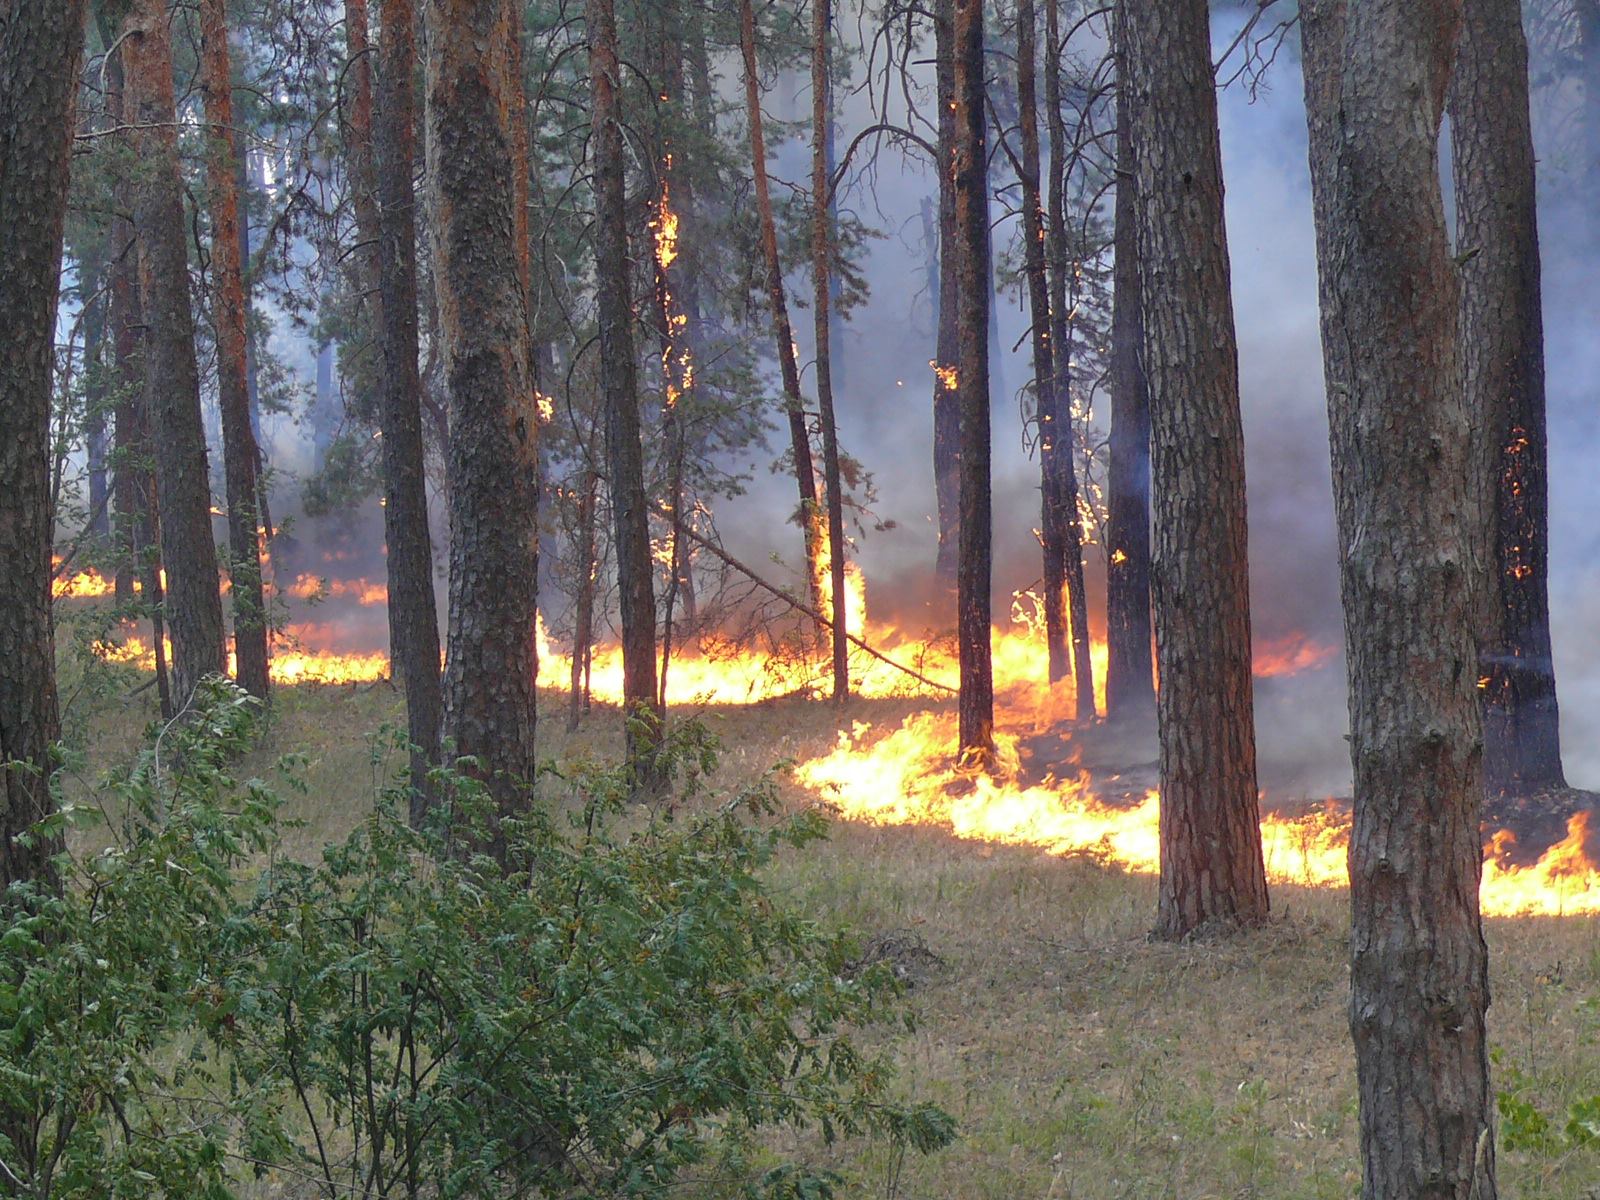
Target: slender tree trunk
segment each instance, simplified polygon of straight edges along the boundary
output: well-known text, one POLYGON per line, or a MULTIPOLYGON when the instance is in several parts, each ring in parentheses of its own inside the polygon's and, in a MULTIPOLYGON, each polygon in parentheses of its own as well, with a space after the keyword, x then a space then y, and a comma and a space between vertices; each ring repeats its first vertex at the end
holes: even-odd
POLYGON ((1461 368, 1459 288, 1446 233, 1436 148, 1462 8, 1451 0, 1378 0, 1346 7, 1345 0, 1315 0, 1302 6, 1306 91, 1348 666, 1355 807, 1350 849, 1352 904, 1351 1026, 1357 1059, 1365 1198, 1492 1200, 1496 1193, 1485 1015, 1488 1003, 1487 955, 1478 908, 1482 747, 1476 637, 1488 555, 1483 479, 1487 456, 1477 452, 1461 368))
POLYGON ((207 171, 212 223, 213 321, 215 325, 229 533, 229 569, 234 620, 235 670, 238 683, 252 694, 265 700, 269 687, 268 629, 260 548, 260 521, 258 512, 257 451, 251 421, 246 358, 246 318, 240 250, 236 160, 234 150, 230 57, 224 0, 201 0, 202 80, 208 136, 207 171))
POLYGON ((938 522, 937 583, 950 594, 956 590, 960 515, 960 483, 961 440, 958 377, 960 295, 957 265, 954 174, 956 137, 956 109, 954 63, 954 0, 936 0, 934 15, 936 51, 936 93, 939 160, 936 173, 940 182, 938 213, 939 280, 933 391, 933 468, 938 522))
MULTIPOLYGON (((514 69, 521 26, 513 0, 428 0, 425 102, 435 276, 450 406, 448 461, 451 544, 448 654, 443 683, 444 733, 457 756, 472 756, 501 816, 523 808, 535 771, 535 689, 537 536, 537 416, 530 376, 526 286, 518 243, 518 132, 523 123, 521 82, 514 69)), ((488 849, 501 856, 505 845, 497 829, 488 849)))
POLYGON ((1114 36, 1118 65, 1116 145, 1117 176, 1113 218, 1114 263, 1110 377, 1111 415, 1109 445, 1107 547, 1107 655, 1106 706, 1108 720, 1144 722, 1154 719, 1156 703, 1151 647, 1150 569, 1150 421, 1148 389, 1142 358, 1143 319, 1140 295, 1135 177, 1131 131, 1133 104, 1125 98, 1126 60, 1123 10, 1126 0, 1118 0, 1114 36))
POLYGON ((189 284, 186 219, 178 154, 169 11, 163 0, 133 0, 123 26, 125 86, 134 121, 133 143, 144 172, 136 194, 135 225, 140 244, 140 290, 146 324, 145 355, 148 408, 160 514, 161 557, 168 573, 164 607, 173 642, 172 683, 175 703, 182 712, 205 676, 224 673, 226 663, 218 568, 210 514, 211 500, 189 284))
POLYGON ((1544 348, 1533 143, 1529 107, 1527 51, 1518 0, 1466 0, 1450 105, 1457 225, 1456 245, 1462 280, 1461 346, 1469 410, 1482 442, 1482 488, 1495 499, 1487 511, 1492 548, 1482 650, 1485 785, 1489 791, 1525 793, 1566 786, 1560 757, 1559 718, 1551 644, 1548 587, 1548 494, 1544 348))
POLYGON ((1160 679, 1161 868, 1157 935, 1176 940, 1207 926, 1258 925, 1269 914, 1256 790, 1243 446, 1217 121, 1206 0, 1128 0, 1124 9, 1127 79, 1124 93, 1132 108, 1139 247, 1145 315, 1144 349, 1150 389, 1156 517, 1153 574, 1160 679))
POLYGON ((375 169, 379 211, 378 255, 384 372, 380 388, 380 422, 383 450, 391 670, 404 686, 411 751, 411 821, 421 825, 433 793, 426 781, 429 767, 438 761, 442 709, 440 650, 422 425, 418 341, 416 197, 412 183, 415 152, 415 16, 411 0, 379 0, 380 39, 377 88, 375 169))
MULTIPOLYGON (((143 368, 137 357, 143 320, 139 310, 137 267, 138 253, 133 224, 126 214, 133 209, 131 182, 126 171, 120 171, 112 182, 113 215, 109 223, 108 278, 108 309, 117 398, 113 415, 113 435, 116 451, 111 484, 115 510, 114 531, 117 554, 113 601, 120 610, 128 608, 134 603, 134 580, 137 573, 147 447, 142 446, 143 400, 135 382, 143 379, 143 368)), ((125 103, 123 57, 120 49, 109 55, 106 64, 106 112, 114 127, 131 125, 125 103)), ((97 16, 102 41, 108 45, 116 41, 116 27, 102 7, 97 16)), ((118 141, 125 141, 129 135, 121 133, 118 141)))
POLYGON ((847 615, 842 484, 832 381, 832 234, 833 190, 830 177, 831 111, 830 48, 831 0, 812 0, 813 26, 812 80, 813 100, 813 204, 812 249, 817 387, 823 448, 830 594, 833 700, 842 704, 849 696, 847 615))
POLYGON ((644 760, 647 775, 654 774, 650 761, 659 738, 660 711, 657 705, 653 577, 643 465, 630 292, 624 155, 618 90, 621 81, 613 0, 588 0, 587 19, 593 94, 593 131, 598 203, 596 235, 601 374, 620 601, 624 666, 624 705, 628 712, 628 755, 644 760))
POLYGON ((0 7, 0 246, 0 427, 6 431, 0 442, 0 560, 7 565, 0 573, 0 903, 13 882, 56 883, 49 859, 61 846, 51 837, 23 845, 16 837, 53 811, 50 789, 53 747, 59 736, 51 598, 53 514, 49 502, 50 426, 54 340, 74 109, 85 18, 84 0, 26 5, 7 0, 0 7))
MULTIPOLYGON (((105 545, 110 539, 110 499, 108 467, 108 445, 106 416, 108 371, 106 362, 108 302, 103 294, 87 299, 83 314, 85 336, 86 412, 85 422, 87 471, 89 487, 87 531, 95 542, 105 545)), ((97 267, 90 285, 91 290, 100 289, 103 283, 102 271, 97 267)))
POLYGON ((955 118, 954 160, 950 184, 954 192, 958 347, 956 388, 960 405, 960 513, 958 566, 959 748, 964 762, 987 768, 994 754, 991 619, 992 525, 990 482, 989 360, 989 234, 987 208, 986 96, 982 0, 954 0, 952 30, 955 118))
POLYGON ((593 619, 595 592, 599 566, 596 553, 596 519, 599 478, 597 473, 590 471, 585 474, 579 501, 578 524, 578 553, 580 574, 574 614, 574 640, 571 666, 568 732, 576 731, 582 714, 588 710, 586 679, 593 637, 593 619))

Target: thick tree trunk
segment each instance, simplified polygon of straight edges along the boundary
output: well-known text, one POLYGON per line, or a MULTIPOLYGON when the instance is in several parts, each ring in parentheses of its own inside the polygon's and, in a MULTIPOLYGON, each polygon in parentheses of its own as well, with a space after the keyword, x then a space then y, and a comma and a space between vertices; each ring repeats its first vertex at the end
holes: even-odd
POLYGON ((1256 790, 1243 446, 1216 108, 1206 0, 1128 0, 1124 10, 1127 77, 1124 95, 1131 106, 1147 368, 1149 377, 1156 514, 1153 571, 1159 679, 1161 869, 1156 935, 1176 940, 1207 926, 1258 925, 1269 914, 1256 790))
POLYGON ((377 85, 375 169, 378 198, 378 258, 383 369, 379 413, 383 452, 391 670, 405 689, 411 758, 411 821, 421 824, 433 793, 425 781, 430 766, 438 761, 442 708, 439 638, 427 493, 419 368, 415 195, 413 177, 415 150, 415 109, 413 77, 416 57, 412 0, 379 0, 380 37, 377 85))
MULTIPOLYGON (((537 508, 537 417, 530 375, 527 300, 517 236, 517 149, 523 119, 521 82, 514 69, 521 26, 513 0, 428 0, 425 104, 435 274, 449 398, 450 604, 443 729, 455 755, 473 757, 501 816, 524 807, 535 772, 537 508)), ((505 847, 497 829, 488 849, 499 856, 505 847)))
POLYGON ((1138 263, 1137 210, 1131 130, 1132 102, 1124 99, 1126 75, 1122 9, 1127 0, 1118 0, 1114 39, 1119 66, 1116 137, 1117 178, 1113 217, 1114 262, 1110 376, 1111 416, 1109 443, 1107 546, 1107 654, 1106 707, 1108 720, 1144 722, 1154 719, 1156 703, 1151 646, 1150 569, 1150 422, 1148 388, 1142 358, 1143 323, 1138 263))
POLYGON ((831 115, 830 45, 831 0, 812 0, 813 187, 812 246, 814 331, 819 419, 823 445, 829 575, 832 664, 832 699, 842 704, 849 696, 847 612, 845 578, 846 545, 844 535, 842 485, 832 380, 832 232, 833 190, 830 177, 831 115))
POLYGON ((246 317, 240 249, 238 200, 228 35, 224 0, 201 0, 202 83, 207 131, 207 176, 212 224, 213 322, 215 327, 229 535, 229 558, 237 683, 252 694, 265 700, 269 687, 268 628, 260 548, 257 467, 259 457, 252 428, 246 357, 246 317))
POLYGON ((592 112, 597 198, 596 242, 601 373, 619 591, 624 665, 624 705, 628 712, 628 747, 630 758, 640 758, 648 775, 653 773, 652 756, 660 734, 660 711, 657 705, 653 573, 645 492, 630 291, 624 155, 618 90, 621 81, 613 0, 588 0, 587 17, 593 96, 592 112))
POLYGON ((74 110, 85 15, 84 0, 38 5, 6 0, 0 6, 0 233, 0 406, 0 561, 7 565, 0 572, 0 900, 15 881, 55 882, 48 860, 60 847, 54 838, 23 845, 15 839, 51 812, 52 751, 59 736, 51 597, 52 514, 49 501, 50 426, 54 340, 74 110))
POLYGON ((1466 0, 1450 105, 1457 225, 1456 246, 1462 281, 1461 347, 1469 413, 1482 441, 1483 490, 1494 499, 1488 511, 1494 554, 1488 572, 1482 655, 1485 784, 1488 791, 1525 793, 1564 786, 1549 615, 1548 495, 1544 349, 1533 145, 1529 106, 1527 50, 1518 0, 1466 0))
POLYGON ((217 558, 210 513, 211 501, 189 285, 186 220, 177 138, 169 11, 163 0, 132 0, 123 28, 125 87, 134 123, 133 143, 143 169, 136 191, 135 225, 140 245, 140 290, 147 331, 145 337, 146 392, 158 496, 161 557, 166 569, 165 612, 173 643, 172 682, 174 701, 180 713, 191 702, 196 687, 205 676, 224 673, 226 661, 217 558))
POLYGON ((957 261, 954 175, 956 127, 954 59, 954 0, 936 0, 934 12, 936 55, 936 94, 939 162, 935 165, 939 186, 938 221, 939 239, 936 341, 933 364, 933 468, 938 527, 936 581, 949 595, 956 591, 960 514, 960 466, 961 456, 960 405, 957 387, 959 346, 957 325, 960 301, 957 261))
POLYGON ((954 193, 958 347, 956 388, 960 406, 960 509, 957 592, 960 692, 958 708, 959 748, 964 762, 987 768, 994 754, 991 619, 992 525, 990 480, 989 347, 989 233, 987 207, 986 96, 982 0, 954 0, 952 32, 955 117, 954 161, 950 184, 954 193))
POLYGON ((1365 1200, 1492 1200, 1496 1193, 1485 1015, 1488 1002, 1487 955, 1479 916, 1481 764, 1476 622, 1487 556, 1482 467, 1462 386, 1457 273, 1452 265, 1439 182, 1437 140, 1462 6, 1454 0, 1367 0, 1314 0, 1302 5, 1306 92, 1348 667, 1355 806, 1350 848, 1352 903, 1351 1029, 1356 1048, 1365 1200))

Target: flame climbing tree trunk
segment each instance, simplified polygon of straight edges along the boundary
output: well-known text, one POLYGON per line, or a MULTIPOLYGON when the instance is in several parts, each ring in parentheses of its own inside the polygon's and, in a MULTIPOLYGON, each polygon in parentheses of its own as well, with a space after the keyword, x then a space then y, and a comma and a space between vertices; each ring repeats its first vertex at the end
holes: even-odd
MULTIPOLYGON (((501 815, 523 806, 534 772, 537 531, 537 418, 530 376, 527 301, 517 241, 518 128, 523 121, 521 81, 514 67, 521 25, 514 0, 428 0, 425 108, 436 290, 450 409, 447 459, 451 538, 447 667, 443 678, 444 732, 456 755, 473 757, 501 815)), ((488 849, 500 854, 504 845, 496 832, 488 849)))
POLYGON ((172 686, 174 704, 182 712, 202 677, 225 670, 224 632, 216 553, 210 515, 211 502, 193 316, 190 304, 184 186, 178 157, 170 17, 164 0, 130 0, 122 30, 125 98, 132 121, 134 150, 142 169, 135 191, 134 223, 139 245, 140 291, 145 323, 146 394, 158 500, 161 558, 168 578, 163 607, 173 643, 172 686))
POLYGON ((590 55, 595 184, 597 197, 596 246, 600 368, 617 567, 624 666, 623 696, 628 715, 629 756, 649 759, 660 736, 660 717, 656 681, 653 561, 650 546, 630 296, 625 164, 618 92, 621 80, 613 0, 587 0, 586 21, 590 55))
POLYGON ((51 597, 50 423, 56 316, 74 111, 85 16, 84 0, 45 4, 0 0, 0 229, 0 402, 0 560, 6 564, 0 575, 0 898, 14 881, 52 882, 48 859, 60 846, 49 838, 23 845, 16 836, 49 814, 53 747, 59 736, 51 597))
POLYGON ((1481 435, 1492 549, 1482 644, 1485 785, 1488 791, 1525 793, 1564 786, 1549 615, 1548 495, 1544 348, 1533 144, 1529 106, 1527 47, 1517 0, 1467 0, 1449 104, 1462 298, 1461 316, 1463 368, 1470 415, 1481 435))
POLYGON ((823 446, 830 603, 833 699, 841 704, 849 694, 843 495, 832 380, 833 185, 830 178, 831 142, 831 0, 812 0, 812 80, 813 104, 812 234, 811 243, 814 290, 813 306, 819 420, 823 446))
POLYGON ((207 181, 212 227, 211 251, 213 324, 215 329, 229 537, 229 570, 237 683, 255 696, 265 699, 269 688, 268 629, 260 548, 257 466, 259 458, 252 427, 247 368, 246 313, 243 284, 228 27, 224 0, 201 0, 201 86, 205 106, 207 181))
POLYGON ((953 40, 954 0, 935 0, 934 13, 936 63, 938 218, 938 274, 936 342, 933 366, 933 467, 938 527, 936 580, 948 594, 956 589, 960 512, 960 408, 957 381, 959 288, 957 270, 954 174, 956 123, 953 40))
POLYGON ((994 758, 991 635, 992 516, 990 486, 989 325, 990 272, 987 197, 986 100, 983 12, 982 0, 954 0, 952 28, 953 87, 955 128, 953 170, 949 179, 954 205, 958 348, 956 389, 960 416, 960 512, 957 581, 957 620, 960 691, 958 707, 959 748, 964 761, 986 767, 994 758))
POLYGON ((1483 477, 1461 379, 1457 272, 1452 265, 1439 179, 1437 142, 1461 9, 1460 0, 1314 0, 1301 8, 1325 364, 1345 618, 1355 795, 1350 850, 1352 902, 1351 1026, 1357 1059, 1365 1197, 1492 1200, 1496 1193, 1485 1015, 1488 1002, 1487 957, 1479 913, 1481 760, 1475 609, 1486 564, 1483 477))
POLYGON ((1113 217, 1114 260, 1110 374, 1111 410, 1109 444, 1107 546, 1107 649, 1106 712, 1109 720, 1149 721, 1154 717, 1156 704, 1151 647, 1150 571, 1150 422, 1148 388, 1142 360, 1143 320, 1138 265, 1137 210, 1131 135, 1132 104, 1124 99, 1126 75, 1125 23, 1122 13, 1128 0, 1118 0, 1114 17, 1114 52, 1117 60, 1116 183, 1113 217))
POLYGON ((1160 675, 1159 716, 1161 812, 1158 936, 1177 939, 1208 926, 1248 926, 1266 920, 1268 908, 1256 788, 1243 447, 1216 107, 1206 0, 1128 0, 1124 10, 1127 78, 1123 94, 1131 108, 1139 244, 1152 424, 1152 461, 1156 512, 1153 562, 1154 610, 1160 675))
POLYGON ((411 819, 420 824, 431 796, 425 782, 428 766, 438 760, 441 714, 440 650, 426 484, 419 359, 415 197, 413 175, 415 152, 415 16, 412 0, 379 0, 380 30, 375 137, 381 342, 384 363, 379 400, 385 495, 384 511, 392 669, 405 690, 411 758, 411 819))

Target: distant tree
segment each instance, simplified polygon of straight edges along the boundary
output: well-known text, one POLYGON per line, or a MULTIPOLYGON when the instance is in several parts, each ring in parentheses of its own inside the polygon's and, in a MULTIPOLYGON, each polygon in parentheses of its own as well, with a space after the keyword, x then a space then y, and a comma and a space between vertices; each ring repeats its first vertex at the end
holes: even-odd
POLYGON ((1256 785, 1243 444, 1217 118, 1206 0, 1127 0, 1123 10, 1126 77, 1122 96, 1131 113, 1146 365, 1150 391, 1155 522, 1153 577, 1159 668, 1161 875, 1156 933, 1173 940, 1207 926, 1249 926, 1266 920, 1268 909, 1256 785))
POLYGON ((1493 1113, 1485 1016, 1488 1003, 1487 955, 1479 911, 1482 756, 1476 618, 1487 559, 1483 456, 1477 454, 1461 371, 1459 285, 1446 232, 1437 146, 1462 10, 1453 0, 1310 0, 1301 10, 1326 376, 1350 687, 1350 736, 1355 792, 1350 852, 1352 911, 1350 1021, 1357 1061, 1364 1196, 1492 1200, 1496 1194, 1493 1113))
POLYGON ((6 564, 0 572, 0 899, 15 881, 53 882, 49 860, 60 844, 49 837, 25 843, 17 838, 51 812, 52 749, 59 736, 51 599, 53 515, 50 500, 51 406, 56 316, 74 114, 86 8, 84 0, 46 4, 0 0, 0 207, 0 381, 0 560, 6 564))

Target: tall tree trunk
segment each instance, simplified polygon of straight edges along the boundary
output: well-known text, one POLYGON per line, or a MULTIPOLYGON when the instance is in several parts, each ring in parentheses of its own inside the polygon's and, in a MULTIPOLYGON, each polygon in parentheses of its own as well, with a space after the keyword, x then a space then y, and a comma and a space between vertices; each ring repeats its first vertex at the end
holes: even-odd
POLYGON ((619 99, 620 74, 613 0, 587 0, 587 20, 593 95, 592 113, 597 197, 596 243, 601 376, 619 588, 624 667, 623 696, 628 715, 629 759, 639 758, 651 775, 653 752, 659 738, 660 711, 657 707, 653 578, 643 466, 630 291, 624 156, 619 99))
MULTIPOLYGON (((523 122, 521 81, 514 69, 521 26, 514 0, 428 0, 425 104, 435 272, 449 399, 450 604, 447 661, 443 682, 444 732, 457 756, 472 756, 502 817, 524 807, 535 772, 537 509, 537 415, 530 377, 527 296, 517 236, 518 131, 523 122)), ((488 849, 503 855, 503 837, 496 828, 488 849)))
POLYGON ((573 652, 571 657, 568 731, 573 733, 578 727, 582 713, 588 711, 586 680, 593 638, 593 614, 598 572, 596 545, 597 495, 599 480, 598 473, 591 471, 585 473, 579 501, 577 540, 580 575, 575 603, 573 652))
POLYGON ((933 368, 933 468, 938 525, 936 580, 948 594, 956 590, 960 515, 959 473, 961 457, 960 408, 958 389, 958 319, 960 296, 957 266, 954 173, 956 136, 956 112, 954 62, 954 0, 936 0, 934 14, 936 53, 936 94, 939 162, 935 165, 939 186, 938 223, 938 272, 936 340, 933 368))
POLYGON ((1128 0, 1124 10, 1127 78, 1124 94, 1131 106, 1147 368, 1149 377, 1156 513, 1153 576, 1159 668, 1161 875, 1156 933, 1178 939, 1206 926, 1257 925, 1269 914, 1256 789, 1243 445, 1216 107, 1206 0, 1128 0))
POLYGON ((1490 562, 1482 654, 1485 787, 1492 792, 1527 792, 1564 787, 1549 616, 1548 492, 1544 349, 1533 142, 1530 121, 1527 52, 1518 0, 1467 0, 1449 105, 1462 292, 1461 343, 1469 412, 1482 437, 1484 493, 1495 498, 1488 511, 1494 555, 1490 562))
POLYGON ((1114 43, 1118 64, 1116 146, 1117 177, 1113 217, 1114 262, 1110 376, 1111 414, 1109 445, 1107 547, 1107 655, 1106 706, 1108 720, 1146 722, 1154 718, 1156 703, 1151 647, 1150 571, 1150 421, 1148 389, 1142 358, 1143 323, 1138 255, 1137 202, 1131 128, 1133 105, 1126 97, 1125 0, 1118 0, 1114 23, 1114 43))
POLYGON ((989 227, 987 211, 986 93, 982 0, 954 0, 952 34, 955 117, 954 160, 949 180, 954 193, 958 347, 956 388, 960 407, 960 510, 958 562, 959 749, 964 762, 987 768, 994 756, 991 638, 992 517, 990 487, 989 336, 989 227))
POLYGON ((123 26, 125 87, 134 120, 133 143, 143 171, 136 193, 135 226, 140 245, 140 292, 147 329, 145 337, 146 391, 158 497, 161 557, 167 573, 164 607, 173 642, 172 682, 175 705, 182 712, 204 676, 224 673, 226 661, 217 558, 210 513, 211 500, 188 274, 187 225, 178 152, 169 13, 163 0, 133 0, 123 26))
POLYGON ((767 172, 752 0, 740 0, 741 44, 752 166, 769 305, 784 391, 784 401, 800 503, 799 518, 804 532, 808 583, 813 608, 821 612, 820 573, 821 552, 818 517, 821 511, 811 448, 800 385, 800 376, 786 297, 767 172))
POLYGON ((1357 1059, 1365 1197, 1492 1200, 1496 1193, 1485 1015, 1488 1003, 1487 954, 1479 915, 1481 764, 1476 625, 1487 560, 1483 456, 1477 452, 1461 372, 1458 277, 1451 260, 1440 188, 1437 141, 1462 7, 1453 1, 1314 0, 1302 6, 1306 93, 1348 668, 1355 805, 1350 847, 1352 910, 1350 1021, 1357 1059))
MULTIPOLYGON (((85 417, 86 457, 89 491, 86 530, 93 540, 103 545, 110 540, 110 499, 108 465, 108 432, 106 418, 107 388, 107 326, 109 305, 104 295, 94 295, 87 298, 83 311, 85 338, 86 412, 85 417)), ((87 290, 101 290, 105 280, 98 264, 87 290)))
POLYGON ((7 565, 0 573, 0 901, 13 882, 32 880, 51 887, 55 881, 49 862, 60 842, 47 838, 24 845, 17 837, 51 812, 52 749, 59 736, 51 598, 53 514, 49 502, 50 427, 54 339, 74 111, 85 16, 84 0, 37 5, 6 0, 0 5, 0 232, 0 414, 0 559, 7 565))
MULTIPOLYGON (((113 415, 113 438, 116 451, 111 484, 115 513, 113 527, 118 554, 113 595, 117 608, 127 608, 134 603, 134 581, 137 570, 147 447, 142 446, 143 400, 134 384, 144 376, 137 352, 143 323, 139 308, 137 268, 138 254, 133 224, 127 215, 132 209, 131 182, 128 171, 119 171, 111 184, 114 213, 109 222, 108 274, 108 309, 117 398, 113 415)), ((109 122, 124 129, 132 123, 125 102, 123 57, 120 48, 106 59, 106 109, 109 122)), ((109 45, 116 41, 117 27, 103 7, 96 14, 102 42, 109 45)), ((118 133, 119 142, 126 142, 128 133, 118 133)))
POLYGON ((844 536, 842 484, 832 381, 832 243, 833 190, 830 177, 831 113, 830 46, 831 0, 812 0, 813 184, 812 260, 814 287, 814 328, 819 416, 823 444, 829 574, 833 691, 834 702, 843 704, 849 694, 845 561, 847 549, 844 536))
POLYGON ((237 682, 253 695, 265 700, 269 687, 268 628, 261 561, 257 471, 258 455, 251 420, 246 357, 246 318, 240 250, 236 160, 234 148, 230 59, 225 0, 201 0, 202 82, 207 130, 207 176, 212 222, 213 322, 215 326, 229 534, 229 559, 237 682))
POLYGON ((432 795, 426 781, 429 767, 438 761, 442 709, 439 638, 427 493, 419 368, 415 195, 412 178, 415 154, 415 110, 413 75, 416 59, 413 0, 379 0, 380 36, 377 86, 375 168, 378 203, 381 340, 384 364, 379 413, 383 452, 391 670, 404 686, 411 751, 411 821, 421 824, 432 795))

